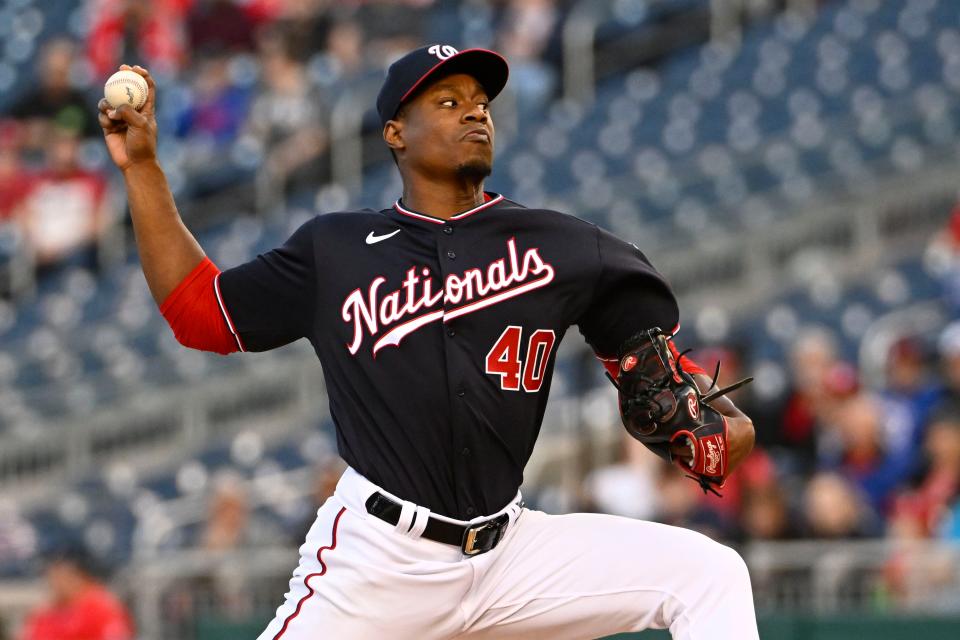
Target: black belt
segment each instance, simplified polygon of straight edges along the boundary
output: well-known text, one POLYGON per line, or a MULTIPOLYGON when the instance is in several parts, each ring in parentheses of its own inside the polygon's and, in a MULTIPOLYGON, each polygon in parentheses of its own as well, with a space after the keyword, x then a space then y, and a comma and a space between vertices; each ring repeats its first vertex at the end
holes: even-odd
MULTIPOLYGON (((494 518, 465 526, 430 517, 421 536, 434 541, 460 547, 465 555, 471 556, 484 553, 495 548, 505 533, 509 520, 508 514, 502 514, 494 518)), ((367 499, 365 506, 369 513, 392 525, 396 525, 401 517, 402 505, 377 491, 367 499)))

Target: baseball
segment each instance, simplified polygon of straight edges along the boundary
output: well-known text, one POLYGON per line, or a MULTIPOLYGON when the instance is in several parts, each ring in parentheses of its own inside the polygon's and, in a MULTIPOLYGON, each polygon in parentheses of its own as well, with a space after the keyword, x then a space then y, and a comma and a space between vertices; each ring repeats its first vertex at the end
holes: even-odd
POLYGON ((148 93, 148 87, 145 79, 134 71, 128 70, 120 70, 113 74, 106 82, 104 86, 104 96, 112 107, 117 108, 124 104, 128 104, 137 110, 141 109, 146 101, 148 93))

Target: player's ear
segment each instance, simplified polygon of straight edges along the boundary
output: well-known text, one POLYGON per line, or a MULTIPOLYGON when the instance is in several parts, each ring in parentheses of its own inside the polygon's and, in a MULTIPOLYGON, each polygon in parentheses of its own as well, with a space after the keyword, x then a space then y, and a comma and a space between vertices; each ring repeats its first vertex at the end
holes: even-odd
POLYGON ((395 152, 405 149, 405 144, 403 138, 403 122, 399 120, 390 120, 385 125, 383 131, 383 138, 389 148, 395 152))

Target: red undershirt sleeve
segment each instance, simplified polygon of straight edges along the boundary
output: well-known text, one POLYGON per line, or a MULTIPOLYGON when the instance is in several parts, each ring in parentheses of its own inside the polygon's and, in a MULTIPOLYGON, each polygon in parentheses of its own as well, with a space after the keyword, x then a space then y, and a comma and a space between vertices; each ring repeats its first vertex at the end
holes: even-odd
MULTIPOLYGON (((692 375, 698 374, 709 375, 703 368, 686 355, 685 355, 678 358, 679 364, 683 370, 692 375)), ((675 358, 679 357, 679 353, 672 339, 667 342, 675 358)))
POLYGON ((611 359, 603 358, 598 355, 597 357, 600 361, 605 370, 616 380, 619 374, 619 362, 615 359, 611 359))
POLYGON ((213 352, 225 355, 244 350, 241 340, 232 330, 229 316, 218 293, 218 282, 220 271, 210 259, 205 257, 161 304, 160 311, 173 331, 175 338, 183 345, 194 349, 213 352))

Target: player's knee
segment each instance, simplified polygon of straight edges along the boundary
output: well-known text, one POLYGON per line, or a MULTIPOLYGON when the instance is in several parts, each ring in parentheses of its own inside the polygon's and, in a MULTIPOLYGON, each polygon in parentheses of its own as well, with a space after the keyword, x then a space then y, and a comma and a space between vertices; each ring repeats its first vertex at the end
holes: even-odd
POLYGON ((685 538, 685 556, 690 572, 703 577, 702 584, 712 590, 729 589, 733 585, 749 584, 749 574, 746 564, 741 556, 733 549, 716 541, 709 537, 694 531, 684 530, 685 538))
POLYGON ((750 578, 747 564, 738 552, 731 548, 716 542, 715 562, 712 573, 715 580, 721 589, 735 589, 750 588, 750 578))

